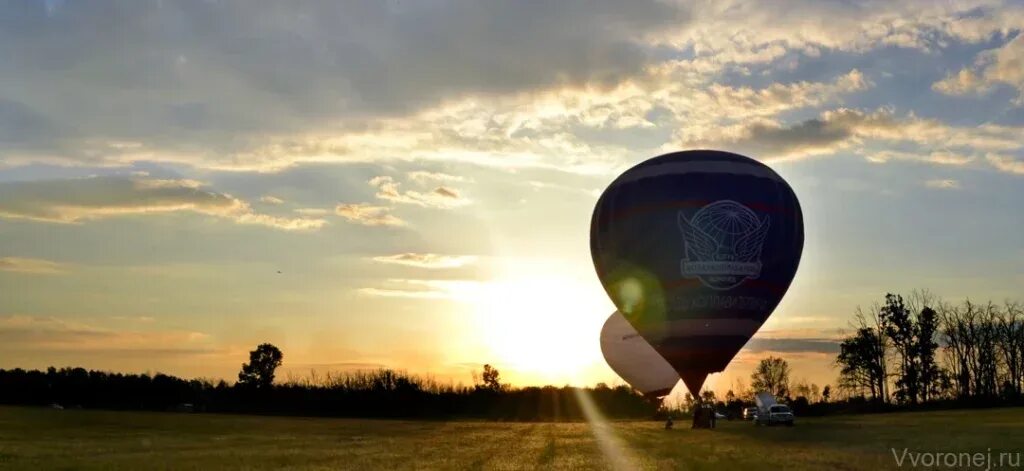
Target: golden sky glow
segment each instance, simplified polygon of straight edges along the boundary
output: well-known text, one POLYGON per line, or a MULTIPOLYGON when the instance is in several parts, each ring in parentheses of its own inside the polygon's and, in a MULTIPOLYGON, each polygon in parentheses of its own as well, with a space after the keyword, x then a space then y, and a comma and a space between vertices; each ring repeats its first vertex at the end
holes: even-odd
POLYGON ((56 1, 0 5, 0 15, 20 25, 0 28, 0 167, 0 367, 78 366, 233 379, 250 348, 269 340, 283 349, 286 376, 389 366, 462 383, 488 362, 515 384, 619 382, 601 359, 597 333, 613 308, 593 272, 588 243, 590 216, 600 192, 624 169, 663 152, 699 147, 738 151, 768 163, 791 184, 803 205, 807 237, 802 265, 787 296, 760 332, 710 386, 728 389, 764 355, 781 355, 793 364, 794 378, 830 384, 837 339, 857 306, 868 306, 890 292, 926 288, 946 299, 1018 299, 1023 282, 1024 104, 1024 8, 1012 1, 829 2, 801 0, 777 2, 503 2, 448 0, 440 2, 308 2, 286 7, 274 2, 137 2, 122 7, 56 1))

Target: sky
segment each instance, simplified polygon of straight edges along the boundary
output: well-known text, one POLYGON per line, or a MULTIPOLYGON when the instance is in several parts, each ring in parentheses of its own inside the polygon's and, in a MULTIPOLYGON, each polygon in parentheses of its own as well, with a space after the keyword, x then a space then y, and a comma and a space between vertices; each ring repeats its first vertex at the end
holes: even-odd
POLYGON ((948 301, 1022 299, 1024 267, 1024 4, 1011 1, 591 1, 393 0, 389 1, 73 1, 14 1, 0 5, 0 367, 70 366, 232 380, 254 346, 269 341, 284 350, 283 378, 385 366, 465 384, 484 362, 497 366, 505 380, 517 385, 622 383, 601 359, 597 334, 613 307, 597 280, 589 254, 589 222, 599 194, 619 173, 646 159, 679 149, 712 148, 744 153, 769 165, 790 183, 804 207, 806 241, 801 268, 779 308, 724 373, 710 378, 708 386, 723 390, 748 376, 759 357, 781 354, 793 367, 793 379, 834 385, 837 344, 858 306, 868 307, 889 293, 925 289, 948 301))

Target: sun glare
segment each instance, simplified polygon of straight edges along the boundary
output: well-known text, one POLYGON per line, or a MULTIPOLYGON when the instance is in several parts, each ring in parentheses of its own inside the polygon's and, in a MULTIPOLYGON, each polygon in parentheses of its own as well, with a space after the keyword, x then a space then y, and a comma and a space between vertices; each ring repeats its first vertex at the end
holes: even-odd
POLYGON ((518 381, 535 384, 578 384, 591 382, 586 375, 603 362, 598 341, 601 325, 612 309, 596 299, 591 287, 574 278, 553 276, 537 276, 505 279, 490 282, 480 291, 475 301, 479 331, 494 362, 503 366, 517 377, 518 381))

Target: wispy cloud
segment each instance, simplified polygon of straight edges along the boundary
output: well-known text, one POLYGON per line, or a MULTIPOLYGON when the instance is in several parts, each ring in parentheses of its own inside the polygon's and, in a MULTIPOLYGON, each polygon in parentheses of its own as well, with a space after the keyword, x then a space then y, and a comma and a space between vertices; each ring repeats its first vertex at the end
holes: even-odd
POLYGON ((398 289, 366 287, 356 290, 361 294, 368 296, 381 297, 414 298, 412 299, 447 299, 452 297, 450 293, 438 290, 420 290, 398 289))
MULTIPOLYGON (((20 96, 16 119, 0 124, 0 143, 8 144, 7 132, 15 136, 17 154, 21 160, 59 160, 66 164, 118 165, 141 160, 185 163, 208 168, 260 169, 281 168, 299 161, 320 161, 346 152, 342 147, 302 145, 307 131, 326 136, 388 116, 408 115, 458 97, 512 95, 539 89, 615 83, 642 71, 653 55, 636 31, 652 34, 685 25, 691 20, 686 6, 651 0, 638 0, 628 6, 609 0, 570 5, 458 0, 427 5, 372 2, 357 6, 316 0, 290 10, 265 2, 245 6, 231 2, 181 5, 169 10, 153 4, 91 9, 68 3, 54 8, 69 23, 58 27, 42 4, 6 5, 2 14, 25 27, 0 31, 0 44, 27 48, 45 36, 52 46, 0 64, 0 73, 6 77, 0 96, 20 96), (194 29, 168 28, 157 38, 146 32, 154 21, 161 24, 196 17, 212 27, 194 29), (77 59, 64 71, 77 79, 66 81, 52 75, 52 64, 65 61, 69 54, 77 59), (43 97, 54 89, 80 100, 74 105, 43 97), (103 26, 114 9, 122 27, 117 32, 103 26), (259 43, 238 51, 238 38, 259 37, 259 43), (461 44, 458 52, 437 44, 461 44), (499 21, 505 28, 479 28, 499 21), (516 63, 516 73, 508 73, 506 63, 516 63), (118 86, 111 87, 108 77, 118 77, 118 86), (165 59, 153 61, 154 50, 165 59), (103 68, 108 74, 89 73, 103 68), (141 100, 137 90, 147 91, 141 100), (401 64, 401 74, 392 65, 401 64)), ((0 120, 12 114, 0 110, 0 120)))
POLYGON ((884 163, 894 160, 918 161, 943 165, 960 166, 969 164, 976 160, 974 156, 959 154, 944 150, 916 152, 911 152, 888 150, 880 151, 869 153, 865 156, 868 161, 875 163, 884 163))
POLYGON ((330 214, 330 210, 323 208, 298 208, 293 211, 304 216, 324 216, 330 214))
POLYGON ((839 352, 839 341, 832 339, 808 338, 764 338, 754 337, 745 345, 744 350, 750 353, 775 352, 790 353, 817 353, 834 354, 839 352))
POLYGON ((988 153, 986 159, 995 167, 1004 172, 1024 175, 1024 159, 1016 158, 1006 155, 995 153, 988 153))
POLYGON ((459 255, 455 256, 451 255, 444 255, 429 253, 404 253, 393 255, 372 257, 372 260, 380 263, 404 265, 409 266, 434 269, 455 268, 461 267, 475 262, 478 258, 474 256, 459 255))
POLYGON ((421 192, 413 190, 402 191, 399 183, 389 176, 378 176, 369 180, 369 184, 377 189, 376 197, 393 203, 408 204, 433 208, 451 208, 468 204, 468 200, 464 198, 454 189, 444 186, 439 186, 428 192, 421 192))
POLYGON ((470 180, 466 177, 448 174, 440 172, 416 171, 406 173, 409 179, 423 185, 431 183, 446 182, 465 182, 470 180))
POLYGON ((941 3, 925 0, 871 4, 785 0, 781 4, 687 3, 640 0, 627 7, 612 1, 550 5, 455 1, 424 5, 385 3, 352 8, 328 2, 308 2, 296 11, 265 7, 246 8, 232 2, 160 8, 151 5, 117 11, 123 30, 109 31, 101 26, 110 13, 65 4, 53 9, 70 22, 58 27, 40 4, 8 5, 3 13, 26 27, 0 32, 3 44, 33 45, 43 36, 54 46, 0 64, 5 79, 0 95, 14 97, 0 102, 0 148, 8 164, 44 163, 116 167, 143 161, 180 164, 207 169, 276 171, 299 163, 398 160, 468 161, 504 167, 541 166, 584 172, 608 172, 632 153, 628 147, 585 136, 580 130, 682 129, 679 136, 647 147, 699 140, 700 133, 760 118, 776 122, 782 112, 826 105, 873 86, 867 75, 855 69, 832 80, 735 86, 718 83, 724 73, 749 74, 784 68, 837 51, 864 53, 900 48, 933 53, 957 43, 1009 40, 985 54, 941 90, 957 93, 1003 84, 1020 88, 1024 78, 1019 59, 1024 9, 1012 2, 973 0, 941 3), (199 18, 218 27, 185 31, 172 28, 155 41, 144 25, 180 18, 199 18), (69 53, 77 58, 65 72, 77 80, 61 80, 51 69, 69 53), (237 52, 238 37, 261 37, 260 45, 237 52), (52 89, 81 99, 73 104, 50 98, 52 89), (117 87, 89 71, 101 69, 120 79, 117 87), (475 28, 498 20, 509 28, 475 28), (436 47, 443 43, 461 44, 458 50, 436 47), (517 63, 517 72, 509 74, 505 63, 517 63), (167 60, 153 61, 154 50, 167 60), (119 44, 141 45, 121 51, 119 44))
MULTIPOLYGON (((1017 137, 1024 132, 1024 127, 988 124, 976 126, 955 127, 934 119, 919 118, 912 113, 900 117, 890 109, 879 109, 874 111, 840 108, 823 112, 819 117, 791 124, 785 124, 772 120, 757 120, 712 130, 702 135, 700 141, 706 145, 728 146, 770 159, 789 160, 832 154, 841 150, 853 150, 865 154, 869 161, 881 163, 893 159, 910 159, 945 165, 963 165, 974 161, 976 155, 1024 148, 1024 143, 1017 137), (868 150, 873 142, 888 143, 901 142, 916 145, 921 149, 917 152, 868 150)), ((682 143, 689 146, 696 145, 695 141, 682 143)))
POLYGON ((166 330, 118 330, 99 327, 55 317, 14 315, 12 316, 0 316, 0 346, 6 350, 63 352, 127 352, 169 355, 185 355, 217 352, 209 335, 198 331, 166 330))
POLYGON ((265 195, 260 198, 260 201, 267 204, 278 205, 283 204, 284 200, 274 196, 269 195, 265 195))
POLYGON ((185 211, 229 219, 241 224, 252 224, 287 230, 317 230, 327 223, 324 219, 288 218, 256 213, 248 203, 229 195, 205 189, 197 182, 190 180, 165 180, 141 178, 105 177, 76 179, 0 183, 0 217, 16 218, 55 223, 81 223, 89 220, 129 215, 149 215, 185 211))
POLYGON ((0 257, 0 271, 37 275, 53 275, 66 273, 67 269, 67 265, 60 263, 42 259, 15 257, 0 257))
POLYGON ((369 226, 404 226, 406 222, 390 213, 390 208, 382 206, 377 206, 367 203, 345 203, 336 205, 335 213, 347 220, 354 223, 369 226))
POLYGON ((366 287, 356 290, 361 294, 369 296, 384 297, 418 298, 423 299, 447 299, 465 301, 480 295, 486 286, 485 282, 469 280, 444 280, 422 279, 389 279, 383 286, 375 287, 366 287))
MULTIPOLYGON (((1015 100, 1016 105, 1024 105, 1024 34, 1018 33, 1014 39, 997 48, 984 51, 979 53, 971 67, 962 69, 933 84, 933 89, 942 93, 953 95, 962 95, 970 93, 986 93, 999 84, 1010 86, 1018 91, 1018 95, 1015 100)), ((1024 28, 1024 21, 1017 27, 1024 28)))
POLYGON ((954 190, 961 189, 961 185, 959 181, 954 179, 932 179, 924 182, 925 186, 929 188, 937 189, 954 190))
POLYGON ((118 321, 144 323, 148 324, 156 321, 155 317, 147 316, 111 316, 111 319, 118 321))

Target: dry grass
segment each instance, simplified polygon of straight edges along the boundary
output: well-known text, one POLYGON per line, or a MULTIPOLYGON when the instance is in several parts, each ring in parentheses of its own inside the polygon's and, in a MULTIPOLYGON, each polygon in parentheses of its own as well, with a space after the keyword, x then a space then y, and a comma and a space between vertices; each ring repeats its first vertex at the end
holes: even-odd
MULTIPOLYGON (((396 421, 127 412, 0 407, 0 468, 21 469, 571 469, 609 468, 608 461, 590 426, 584 423, 527 423, 396 421)), ((800 420, 796 427, 755 427, 745 422, 721 422, 717 430, 691 430, 684 427, 666 432, 660 422, 612 422, 609 430, 632 467, 647 469, 861 469, 876 470, 897 468, 891 448, 919 451, 1024 452, 1024 408, 832 417, 800 420)))

